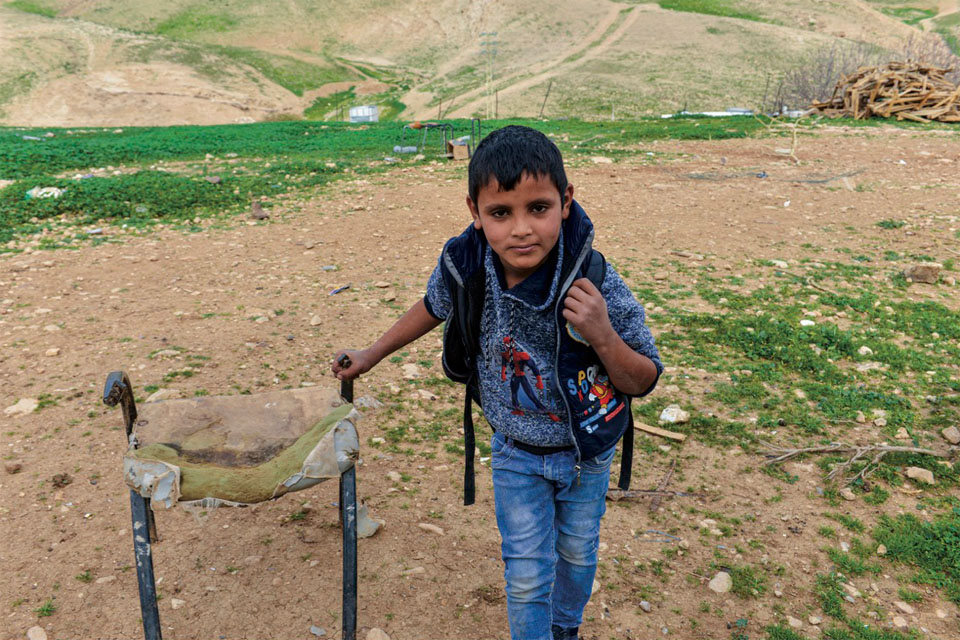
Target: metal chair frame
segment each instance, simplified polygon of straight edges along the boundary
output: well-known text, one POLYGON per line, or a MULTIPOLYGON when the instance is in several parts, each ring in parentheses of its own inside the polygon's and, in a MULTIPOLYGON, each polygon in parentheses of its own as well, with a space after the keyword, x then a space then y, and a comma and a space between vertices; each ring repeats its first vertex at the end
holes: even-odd
MULTIPOLYGON (((159 542, 154 515, 150 507, 150 500, 131 489, 130 494, 132 526, 141 612, 145 640, 162 640, 152 555, 152 544, 159 542)), ((342 639, 355 640, 357 620, 357 510, 355 465, 340 475, 339 500, 343 536, 342 599, 342 639)), ((137 416, 132 387, 125 372, 117 371, 109 374, 104 388, 103 402, 109 406, 120 404, 125 422, 127 439, 129 444, 137 416)), ((353 403, 353 381, 342 381, 341 386, 341 395, 346 402, 353 403)))

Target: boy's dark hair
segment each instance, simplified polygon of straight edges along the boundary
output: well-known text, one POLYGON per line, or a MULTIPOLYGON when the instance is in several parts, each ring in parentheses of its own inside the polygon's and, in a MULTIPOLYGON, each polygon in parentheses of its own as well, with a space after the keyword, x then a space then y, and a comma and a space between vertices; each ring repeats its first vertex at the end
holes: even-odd
POLYGON ((567 180, 560 151, 554 143, 541 132, 525 126, 512 125, 491 132, 479 143, 469 163, 468 176, 468 189, 471 200, 476 204, 479 191, 490 182, 491 177, 495 177, 501 189, 509 191, 515 187, 524 173, 538 177, 548 176, 557 188, 563 202, 567 186, 567 180))

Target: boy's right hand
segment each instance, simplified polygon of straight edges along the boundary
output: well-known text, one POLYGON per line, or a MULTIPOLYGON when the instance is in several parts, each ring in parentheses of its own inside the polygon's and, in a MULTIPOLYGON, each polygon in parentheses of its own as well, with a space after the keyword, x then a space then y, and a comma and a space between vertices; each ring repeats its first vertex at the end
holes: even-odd
POLYGON ((352 380, 365 373, 371 369, 377 362, 367 350, 341 350, 336 354, 332 367, 332 371, 335 377, 339 380, 352 380), (348 358, 346 360, 342 359, 344 355, 348 358))

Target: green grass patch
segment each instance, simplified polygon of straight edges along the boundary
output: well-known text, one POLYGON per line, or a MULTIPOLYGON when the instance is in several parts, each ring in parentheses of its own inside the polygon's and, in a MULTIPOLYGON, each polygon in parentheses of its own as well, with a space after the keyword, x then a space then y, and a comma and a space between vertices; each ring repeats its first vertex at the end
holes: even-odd
POLYGON ((862 521, 854 517, 838 513, 825 513, 824 516, 834 520, 841 524, 847 529, 856 533, 861 533, 865 532, 866 528, 862 521))
POLYGON ((727 0, 656 0, 661 8, 669 10, 710 15, 740 19, 759 22, 773 23, 774 22, 757 14, 739 8, 738 3, 727 0))
POLYGON ((766 590, 766 578, 753 567, 744 565, 745 566, 737 566, 730 569, 730 574, 732 581, 731 591, 735 594, 742 598, 756 598, 762 595, 766 590))
POLYGON ((906 222, 902 220, 890 219, 885 219, 876 223, 876 227, 877 226, 884 229, 899 229, 906 226, 906 222))
POLYGON ((304 111, 304 117, 310 120, 323 120, 327 114, 342 107, 346 113, 350 106, 354 103, 356 98, 354 87, 350 87, 348 90, 334 93, 328 96, 316 98, 312 104, 304 111))
POLYGON ((35 0, 14 0, 5 3, 5 6, 25 12, 49 18, 55 18, 57 15, 57 9, 51 6, 46 3, 35 0))
POLYGON ((194 6, 186 9, 161 22, 156 28, 156 33, 169 37, 186 39, 199 33, 221 33, 231 30, 237 23, 236 19, 228 13, 211 13, 203 10, 199 7, 194 6))
POLYGON ((923 20, 935 17, 938 12, 934 9, 928 9, 916 7, 880 7, 881 13, 896 18, 902 22, 911 26, 916 25, 923 20))
POLYGON ((917 584, 927 584, 943 590, 947 598, 960 606, 960 507, 954 507, 950 512, 940 515, 929 523, 910 514, 904 514, 894 518, 883 515, 873 531, 873 537, 888 548, 886 557, 896 562, 912 566, 917 571, 913 579, 917 584))

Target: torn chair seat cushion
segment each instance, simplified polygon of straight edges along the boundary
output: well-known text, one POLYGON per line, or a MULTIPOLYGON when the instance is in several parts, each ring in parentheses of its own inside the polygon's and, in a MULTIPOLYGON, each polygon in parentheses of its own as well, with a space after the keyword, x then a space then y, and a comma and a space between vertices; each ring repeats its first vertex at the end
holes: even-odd
POLYGON ((337 477, 352 465, 358 454, 359 444, 354 424, 358 415, 349 404, 344 404, 336 392, 316 387, 246 396, 208 397, 161 401, 142 405, 134 431, 136 447, 131 446, 124 458, 124 471, 127 484, 160 508, 183 502, 210 499, 236 504, 253 504, 314 485, 325 479, 337 477))

